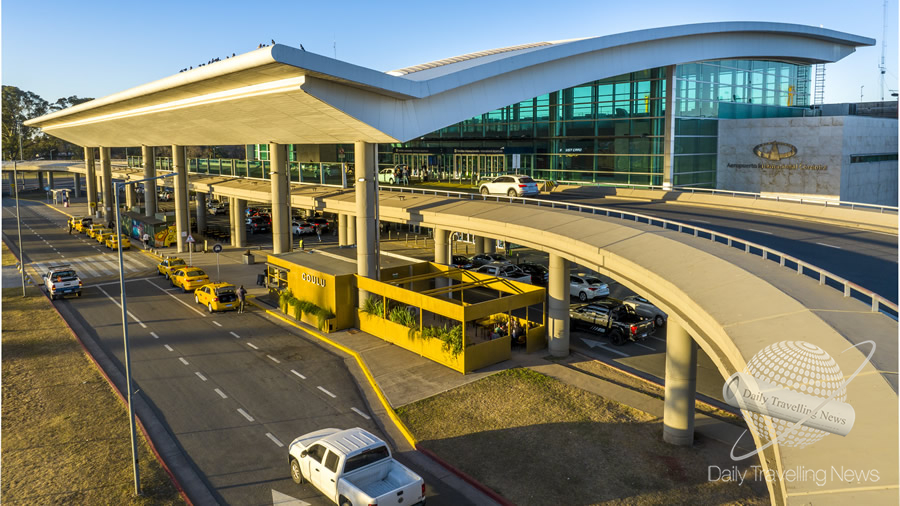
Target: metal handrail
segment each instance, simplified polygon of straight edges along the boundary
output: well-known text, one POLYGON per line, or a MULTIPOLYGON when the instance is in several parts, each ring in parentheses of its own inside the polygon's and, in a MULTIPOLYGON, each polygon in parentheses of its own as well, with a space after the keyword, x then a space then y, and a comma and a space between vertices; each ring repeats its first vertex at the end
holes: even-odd
POLYGON ((622 183, 594 183, 590 182, 557 180, 555 184, 575 184, 581 186, 588 186, 654 190, 677 191, 694 193, 699 192, 707 192, 713 195, 721 194, 736 197, 751 197, 755 200, 773 200, 777 202, 794 202, 802 204, 822 205, 824 207, 848 207, 852 209, 860 208, 867 209, 877 209, 880 213, 891 212, 897 214, 900 210, 897 206, 890 206, 812 197, 807 197, 775 195, 767 195, 759 193, 696 187, 682 186, 666 187, 658 185, 646 185, 622 183))
POLYGON ((691 233, 694 237, 705 238, 732 247, 742 248, 744 252, 757 255, 766 260, 778 261, 780 265, 818 280, 820 285, 826 285, 843 292, 844 297, 852 297, 864 302, 868 298, 872 312, 879 312, 896 320, 898 316, 898 305, 871 291, 852 282, 797 258, 768 247, 726 234, 674 221, 626 211, 595 206, 530 198, 480 194, 408 187, 381 187, 384 191, 443 195, 449 197, 501 201, 512 203, 520 202, 524 205, 546 206, 595 214, 602 213, 608 217, 617 217, 651 225, 656 225, 668 230, 675 230, 682 233, 691 233))

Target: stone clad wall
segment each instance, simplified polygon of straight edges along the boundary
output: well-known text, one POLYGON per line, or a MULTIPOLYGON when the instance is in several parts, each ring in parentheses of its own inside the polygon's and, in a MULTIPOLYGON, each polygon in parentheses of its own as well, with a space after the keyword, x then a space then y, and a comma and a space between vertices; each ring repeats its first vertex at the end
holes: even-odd
POLYGON ((897 206, 898 161, 850 164, 851 155, 898 153, 897 120, 854 116, 825 116, 821 117, 718 120, 717 188, 738 191, 820 196, 848 201, 897 206), (777 161, 761 158, 754 154, 754 146, 774 141, 795 146, 797 151, 794 156, 777 161))

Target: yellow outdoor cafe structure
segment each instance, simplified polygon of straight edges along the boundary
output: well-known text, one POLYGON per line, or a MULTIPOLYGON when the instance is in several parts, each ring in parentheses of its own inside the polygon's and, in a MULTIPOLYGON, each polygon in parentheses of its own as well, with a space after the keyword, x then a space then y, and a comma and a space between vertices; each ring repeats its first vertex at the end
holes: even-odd
POLYGON ((325 331, 334 331, 355 326, 363 331, 462 373, 474 371, 509 359, 514 341, 529 353, 546 347, 546 300, 544 288, 428 262, 399 265, 381 269, 381 282, 355 275, 355 265, 316 254, 297 252, 268 257, 269 285, 284 293, 289 293, 294 302, 288 302, 283 295, 280 300, 285 313, 325 331), (319 307, 330 318, 316 317, 296 307, 310 308, 307 302, 319 307), (358 295, 361 291, 367 293, 367 299, 357 305, 358 295))

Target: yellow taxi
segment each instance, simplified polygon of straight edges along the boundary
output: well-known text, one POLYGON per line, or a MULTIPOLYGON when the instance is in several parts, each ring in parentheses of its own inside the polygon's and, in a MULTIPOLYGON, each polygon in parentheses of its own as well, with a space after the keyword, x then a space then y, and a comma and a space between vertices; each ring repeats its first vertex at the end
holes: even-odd
POLYGON ((115 234, 109 234, 105 240, 105 244, 107 248, 117 250, 119 246, 118 242, 121 237, 122 243, 122 250, 129 249, 131 245, 129 237, 124 234, 119 234, 118 238, 115 234))
POLYGON ((108 238, 115 233, 111 230, 106 230, 102 231, 98 231, 94 236, 98 243, 105 244, 108 238))
POLYGON ((80 233, 84 233, 88 227, 92 225, 92 217, 83 217, 79 218, 74 216, 70 221, 74 222, 73 223, 73 229, 80 233))
POLYGON ((100 224, 91 224, 87 229, 87 233, 91 238, 95 238, 98 233, 109 232, 112 230, 100 224))
POLYGON ((236 287, 229 283, 214 283, 207 284, 195 290, 195 302, 202 305, 205 305, 210 313, 220 311, 237 310, 239 306, 236 287))
POLYGON ((187 266, 186 262, 182 259, 177 257, 167 258, 157 265, 159 275, 163 275, 168 280, 172 274, 174 270, 187 266))
POLYGON ((175 270, 169 277, 172 287, 180 287, 184 293, 194 290, 204 285, 209 284, 209 277, 202 269, 191 266, 186 266, 175 270))

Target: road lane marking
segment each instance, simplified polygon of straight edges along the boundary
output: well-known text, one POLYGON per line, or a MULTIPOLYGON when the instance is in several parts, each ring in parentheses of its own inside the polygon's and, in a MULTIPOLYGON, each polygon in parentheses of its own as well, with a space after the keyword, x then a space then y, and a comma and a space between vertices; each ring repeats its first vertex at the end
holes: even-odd
MULTIPOLYGON (((119 285, 120 282, 118 281, 114 281, 99 283, 92 283, 91 286, 100 286, 115 285, 119 285)), ((126 279, 124 280, 127 284, 128 282, 141 281, 155 279, 155 277, 144 277, 146 278, 140 278, 126 279)))
POLYGON ((170 352, 172 352, 175 350, 172 347, 166 344, 166 345, 163 346, 170 352))
POLYGON ((227 395, 218 388, 215 388, 214 390, 221 398, 226 399, 228 398, 227 395))
POLYGON ((771 232, 754 229, 748 229, 748 231, 750 231, 764 234, 769 235, 773 235, 773 233, 771 232))
POLYGON ((255 421, 253 417, 251 416, 241 408, 238 408, 237 411, 248 420, 248 421, 253 422, 255 421))
POLYGON ((207 381, 207 378, 202 374, 198 371, 194 373, 203 381, 207 381))
POLYGON ((254 349, 256 350, 260 349, 258 347, 251 343, 247 343, 248 345, 249 346, 254 349))
POLYGON ((285 445, 273 435, 270 433, 266 433, 266 436, 271 440, 279 447, 283 447, 285 445))
POLYGON ((818 242, 816 244, 827 247, 837 249, 842 249, 841 247, 824 243, 818 242))
POLYGON ((220 327, 222 327, 222 325, 216 321, 212 321, 212 323, 220 327))
MULTIPOLYGON (((99 287, 97 287, 104 295, 112 301, 115 305, 121 309, 121 305, 104 290, 99 287)), ((128 316, 135 320, 143 329, 148 327, 130 312, 132 311, 127 311, 128 316)))
POLYGON ((159 336, 154 332, 150 332, 150 335, 156 339, 159 339, 159 336))
POLYGON ((280 361, 276 358, 270 355, 267 355, 268 358, 276 363, 280 363, 280 361))
POLYGON ((640 346, 644 348, 648 349, 652 351, 656 351, 655 349, 649 346, 643 345, 645 344, 638 343, 634 343, 635 345, 640 346))
POLYGON ((179 357, 179 360, 185 365, 189 365, 189 362, 185 359, 183 357, 179 357))
POLYGON ((229 333, 234 336, 236 338, 240 338, 240 336, 234 332, 233 331, 229 333))
POLYGON ((317 388, 328 395, 333 398, 336 398, 337 396, 324 388, 322 386, 318 386, 317 388))
POLYGON ((293 369, 290 372, 304 380, 307 379, 305 378, 307 377, 293 369))
POLYGON ((666 340, 655 336, 651 336, 651 338, 664 343, 666 342, 666 340))
POLYGON ((352 407, 351 410, 363 417, 367 420, 369 420, 372 418, 366 414, 358 409, 354 407, 352 407))
POLYGON ((180 303, 184 305, 190 309, 203 317, 206 317, 206 314, 200 311, 194 307, 178 298, 161 287, 149 280, 153 278, 147 278, 147 282, 180 303))
POLYGON ((691 221, 703 223, 710 224, 710 222, 708 221, 696 219, 693 219, 688 221, 691 221))

